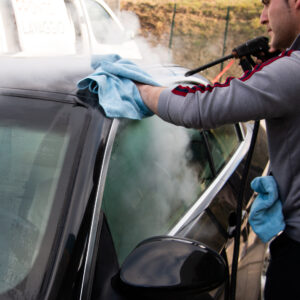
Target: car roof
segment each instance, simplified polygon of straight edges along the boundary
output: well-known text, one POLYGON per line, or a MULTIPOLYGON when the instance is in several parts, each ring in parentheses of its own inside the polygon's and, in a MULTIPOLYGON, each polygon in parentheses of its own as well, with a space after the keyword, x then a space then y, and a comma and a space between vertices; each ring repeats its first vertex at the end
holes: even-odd
MULTIPOLYGON (((68 56, 32 57, 4 56, 0 56, 0 93, 7 93, 14 95, 47 99, 51 100, 69 102, 73 103, 81 100, 94 106, 97 101, 97 95, 84 91, 78 91, 77 82, 93 72, 91 65, 91 55, 66 55, 68 56)), ((139 61, 138 64, 158 82, 166 86, 171 86, 176 83, 183 82, 205 83, 205 79, 201 76, 185 78, 184 75, 187 69, 174 65, 146 65, 139 61)))
POLYGON ((2 56, 0 59, 0 89, 2 93, 5 91, 7 92, 28 95, 47 95, 48 99, 53 97, 56 101, 61 99, 66 100, 70 98, 66 95, 76 95, 77 91, 77 82, 89 74, 93 71, 90 65, 90 57, 86 56, 73 56, 51 57, 8 57, 2 56))

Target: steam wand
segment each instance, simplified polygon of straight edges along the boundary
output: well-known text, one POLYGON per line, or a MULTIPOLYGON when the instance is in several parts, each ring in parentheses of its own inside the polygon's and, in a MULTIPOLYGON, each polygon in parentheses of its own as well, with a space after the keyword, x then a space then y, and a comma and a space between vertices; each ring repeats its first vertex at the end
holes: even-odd
POLYGON ((269 52, 268 37, 261 36, 248 41, 241 45, 233 49, 231 54, 223 57, 212 62, 189 71, 185 73, 185 76, 190 76, 196 73, 211 67, 224 61, 233 58, 240 58, 247 57, 249 60, 251 55, 252 55, 264 61, 279 54, 279 51, 273 52, 269 52))
POLYGON ((189 71, 185 73, 186 78, 187 77, 204 70, 211 67, 215 65, 223 62, 229 59, 234 58, 234 55, 232 54, 226 56, 216 60, 212 62, 199 67, 195 69, 189 71))

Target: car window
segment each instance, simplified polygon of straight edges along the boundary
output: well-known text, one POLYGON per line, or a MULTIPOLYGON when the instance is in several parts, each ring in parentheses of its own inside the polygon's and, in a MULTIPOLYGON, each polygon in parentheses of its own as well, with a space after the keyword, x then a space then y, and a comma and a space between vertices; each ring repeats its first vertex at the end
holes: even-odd
POLYGON ((124 38, 124 32, 121 28, 104 7, 100 4, 93 0, 85 0, 86 7, 91 24, 94 35, 96 39, 99 43, 107 44, 116 43, 121 43, 124 38))
POLYGON ((43 267, 46 267, 48 253, 55 250, 52 246, 57 221, 60 217, 60 210, 64 203, 70 170, 74 162, 74 154, 70 144, 74 139, 74 135, 80 133, 80 128, 75 130, 76 124, 83 124, 82 119, 77 115, 73 118, 71 112, 78 110, 71 105, 65 105, 55 102, 8 97, 0 95, 0 141, 1 145, 0 152, 0 295, 6 292, 12 295, 6 298, 15 299, 16 295, 20 298, 26 298, 23 292, 24 286, 20 284, 26 277, 26 288, 31 287, 27 292, 29 297, 38 281, 43 279, 43 267), (36 261, 42 255, 45 259, 36 267, 36 261), (33 273, 37 271, 38 267, 38 278, 33 273), (55 205, 55 212, 51 211, 55 205))
POLYGON ((202 132, 172 125, 161 120, 157 116, 139 121, 123 121, 120 125, 114 144, 109 166, 103 200, 103 209, 106 214, 120 262, 124 259, 137 243, 148 237, 159 234, 166 234, 179 220, 195 202, 212 181, 213 177, 209 162, 207 149, 204 142, 202 132))
POLYGON ((229 160, 234 152, 237 148, 239 144, 239 141, 235 125, 226 125, 218 128, 205 131, 214 163, 216 172, 219 172, 222 168, 229 160))

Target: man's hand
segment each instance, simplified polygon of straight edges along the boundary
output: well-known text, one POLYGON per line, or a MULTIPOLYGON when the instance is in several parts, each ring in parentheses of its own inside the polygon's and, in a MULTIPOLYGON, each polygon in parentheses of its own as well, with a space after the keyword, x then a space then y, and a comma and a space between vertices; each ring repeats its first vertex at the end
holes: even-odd
POLYGON ((164 87, 159 87, 148 85, 142 84, 137 82, 135 83, 138 89, 142 99, 145 104, 150 110, 156 114, 157 114, 158 110, 158 103, 159 97, 161 93, 164 89, 167 89, 164 87))

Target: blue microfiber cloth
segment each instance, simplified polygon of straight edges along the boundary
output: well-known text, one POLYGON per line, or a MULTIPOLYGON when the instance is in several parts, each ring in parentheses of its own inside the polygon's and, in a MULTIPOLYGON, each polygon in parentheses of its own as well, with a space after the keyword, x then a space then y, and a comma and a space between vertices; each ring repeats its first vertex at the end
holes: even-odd
POLYGON ((126 118, 139 120, 145 117, 152 116, 153 114, 146 106, 143 101, 136 86, 133 81, 147 84, 155 86, 161 86, 153 80, 150 75, 143 71, 137 65, 130 61, 123 59, 118 54, 110 54, 108 55, 96 55, 92 56, 91 66, 96 71, 79 81, 77 85, 79 89, 89 89, 89 91, 98 95, 99 104, 101 105, 104 110, 107 117, 118 118, 126 118))
POLYGON ((282 210, 282 204, 279 197, 277 184, 273 176, 264 176, 255 178, 251 183, 251 188, 259 194, 253 203, 250 211, 249 222, 253 230, 264 243, 268 242, 270 240, 280 232, 284 230, 285 224, 283 215, 282 210))

